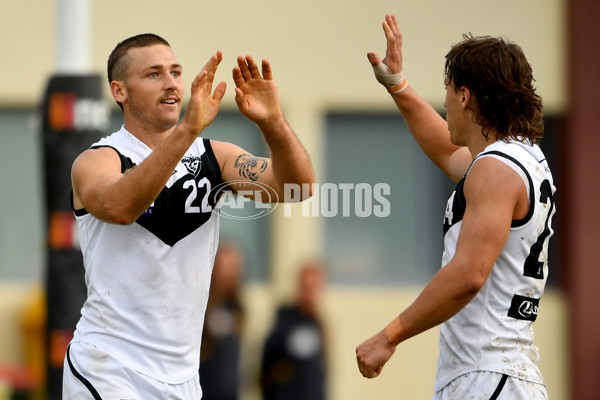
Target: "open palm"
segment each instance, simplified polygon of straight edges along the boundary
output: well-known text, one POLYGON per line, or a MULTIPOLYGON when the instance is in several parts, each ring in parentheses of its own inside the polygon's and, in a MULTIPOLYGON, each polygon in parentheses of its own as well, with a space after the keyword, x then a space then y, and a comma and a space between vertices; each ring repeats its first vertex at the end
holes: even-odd
POLYGON ((271 122, 275 121, 281 117, 281 113, 277 88, 273 79, 271 67, 267 60, 262 60, 262 77, 257 65, 252 57, 249 55, 245 57, 239 56, 237 59, 238 65, 233 70, 233 79, 236 86, 236 95, 235 100, 242 114, 259 125, 267 124, 271 122))

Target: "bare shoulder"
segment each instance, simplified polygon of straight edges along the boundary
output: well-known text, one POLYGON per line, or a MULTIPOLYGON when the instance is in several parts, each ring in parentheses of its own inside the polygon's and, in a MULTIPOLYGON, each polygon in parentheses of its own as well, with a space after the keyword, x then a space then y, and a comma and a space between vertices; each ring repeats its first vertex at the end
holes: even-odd
POLYGON ((229 165, 234 163, 236 159, 243 155, 250 157, 253 156, 248 152, 239 146, 232 143, 213 140, 211 138, 210 142, 211 146, 222 172, 229 165))
POLYGON ((494 204, 495 209, 502 208, 506 208, 513 211, 513 219, 522 218, 527 212, 529 207, 527 193, 527 189, 520 175, 509 166, 503 162, 492 157, 485 157, 476 161, 471 168, 465 180, 464 190, 467 204, 494 204))
POLYGON ((234 147, 239 147, 231 143, 214 140, 210 138, 210 144, 217 160, 222 170, 223 164, 229 154, 234 151, 234 147))
POLYGON ((99 169, 110 168, 115 164, 119 165, 120 170, 120 158, 117 152, 113 148, 107 147, 99 147, 97 148, 89 149, 80 154, 73 163, 72 169, 73 171, 84 170, 90 167, 95 167, 99 169))
POLYGON ((477 191, 483 190, 488 191, 496 191, 494 190, 504 191, 521 187, 525 188, 521 177, 509 166, 505 163, 492 157, 483 157, 474 162, 465 179, 465 188, 475 189, 477 191))
POLYGON ((80 154, 73 163, 71 173, 74 207, 78 209, 83 207, 82 197, 96 196, 101 187, 99 183, 106 180, 114 180, 121 175, 121 162, 118 153, 113 149, 109 147, 99 147, 101 148, 89 149, 80 154))
POLYGON ((451 154, 448 158, 446 166, 442 169, 450 178, 456 182, 460 181, 464 176, 470 165, 472 161, 472 157, 467 147, 459 147, 453 152, 451 154))

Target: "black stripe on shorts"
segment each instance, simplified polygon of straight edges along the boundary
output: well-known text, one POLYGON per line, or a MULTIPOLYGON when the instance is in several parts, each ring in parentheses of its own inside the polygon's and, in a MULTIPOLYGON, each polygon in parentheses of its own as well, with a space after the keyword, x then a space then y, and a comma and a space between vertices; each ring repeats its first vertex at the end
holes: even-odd
POLYGON ((77 371, 71 361, 69 352, 70 348, 70 344, 67 350, 66 355, 67 359, 70 369, 74 376, 82 382, 90 392, 95 400, 103 400, 97 391, 90 382, 77 371))
POLYGON ((496 389, 490 398, 490 400, 496 400, 500 394, 507 380, 508 376, 504 374, 501 379, 496 389))

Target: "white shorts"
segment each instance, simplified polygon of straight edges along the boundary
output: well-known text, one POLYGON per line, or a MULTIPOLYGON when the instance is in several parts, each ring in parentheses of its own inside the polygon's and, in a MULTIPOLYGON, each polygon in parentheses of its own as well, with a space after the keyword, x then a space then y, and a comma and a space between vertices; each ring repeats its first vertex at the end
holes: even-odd
POLYGON ((108 353, 88 343, 82 342, 72 342, 69 346, 65 357, 63 375, 63 400, 136 400, 159 399, 190 400, 199 400, 202 396, 198 375, 184 383, 173 385, 155 380, 132 369, 123 364, 108 353))
POLYGON ((472 400, 547 400, 548 397, 545 385, 530 382, 513 377, 493 372, 479 371, 465 374, 458 377, 452 381, 442 389, 434 394, 433 400, 463 400, 467 399, 472 400))

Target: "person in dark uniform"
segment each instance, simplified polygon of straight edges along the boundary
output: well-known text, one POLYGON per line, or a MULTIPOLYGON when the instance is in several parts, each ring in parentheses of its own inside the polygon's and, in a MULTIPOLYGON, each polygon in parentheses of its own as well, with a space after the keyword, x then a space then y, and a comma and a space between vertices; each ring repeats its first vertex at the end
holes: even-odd
POLYGON ((326 398, 326 357, 325 334, 322 321, 318 314, 318 304, 324 283, 324 272, 319 262, 309 262, 300 269, 298 277, 298 289, 295 302, 291 305, 282 306, 278 309, 274 325, 266 340, 264 348, 261 369, 261 386, 264 400, 321 400, 326 398))

